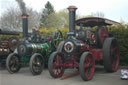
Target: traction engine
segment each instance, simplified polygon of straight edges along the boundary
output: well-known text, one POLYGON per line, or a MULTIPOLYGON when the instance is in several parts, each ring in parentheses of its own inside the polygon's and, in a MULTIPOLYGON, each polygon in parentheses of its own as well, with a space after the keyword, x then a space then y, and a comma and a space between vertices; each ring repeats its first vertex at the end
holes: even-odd
MULTIPOLYGON (((75 6, 71 6, 68 8, 69 12, 69 32, 67 33, 68 37, 68 39, 64 41, 60 42, 56 51, 52 53, 50 57, 48 62, 48 66, 49 72, 52 77, 57 78, 63 76, 65 69, 70 68, 75 68, 79 69, 80 75, 82 79, 86 81, 91 80, 94 74, 95 68, 95 61, 103 61, 104 63, 104 67, 107 72, 116 72, 119 64, 119 48, 117 40, 113 37, 110 37, 106 27, 104 26, 106 25, 110 25, 112 24, 102 21, 105 19, 99 18, 95 18, 95 21, 94 18, 84 19, 85 18, 80 19, 75 22, 75 12, 77 8, 75 6), (91 27, 96 25, 98 25, 98 30, 97 30, 94 32, 89 29, 83 29, 83 26, 86 26, 91 27), (79 29, 75 29, 75 24, 79 26, 81 27, 79 29)), ((112 23, 116 23, 117 22, 111 21, 112 23)))
POLYGON ((0 45, 0 67, 6 68, 5 67, 6 59, 9 54, 13 52, 14 52, 14 51, 17 46, 19 42, 19 39, 17 38, 19 35, 21 33, 17 32, 7 31, 0 30, 0 38, 1 36, 0 45), (10 39, 5 39, 3 36, 5 35, 8 36, 12 36, 10 37, 8 38, 10 39), (13 36, 17 36, 17 37, 11 37, 13 36))
POLYGON ((9 73, 15 73, 19 71, 21 67, 29 65, 30 71, 31 71, 33 75, 38 75, 42 73, 40 72, 42 72, 45 65, 47 65, 48 60, 50 53, 51 53, 56 50, 56 48, 60 41, 63 40, 63 36, 61 32, 62 31, 56 30, 53 32, 54 33, 48 36, 43 36, 41 35, 39 29, 38 31, 34 29, 33 28, 32 33, 29 37, 28 32, 28 15, 24 14, 22 15, 23 27, 23 39, 22 39, 17 47, 17 48, 14 53, 12 53, 7 57, 6 66, 9 73))

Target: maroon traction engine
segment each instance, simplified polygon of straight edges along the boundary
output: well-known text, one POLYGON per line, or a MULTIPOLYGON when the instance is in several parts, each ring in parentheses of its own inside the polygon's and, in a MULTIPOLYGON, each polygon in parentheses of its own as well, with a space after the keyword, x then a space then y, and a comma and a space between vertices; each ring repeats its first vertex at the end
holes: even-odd
POLYGON ((80 75, 82 79, 86 81, 91 80, 94 74, 95 68, 95 61, 98 62, 104 61, 103 62, 104 67, 107 72, 113 72, 117 71, 119 63, 119 48, 117 40, 113 37, 110 37, 110 34, 108 33, 106 25, 113 25, 111 24, 119 25, 119 23, 114 21, 102 18, 94 17, 84 18, 80 19, 75 22, 75 16, 75 12, 77 8, 73 6, 71 6, 68 8, 69 12, 69 32, 67 33, 68 37, 69 38, 65 41, 62 41, 59 45, 56 51, 52 53, 49 59, 48 66, 49 71, 51 76, 55 78, 61 77, 63 74, 65 69, 70 68, 75 68, 79 69, 80 75), (84 29, 81 28, 84 26, 89 27, 98 26, 98 30, 97 30, 94 32, 93 32, 89 29, 84 30, 84 29), (80 26, 80 29, 75 29, 75 24, 76 22, 76 25, 80 26))

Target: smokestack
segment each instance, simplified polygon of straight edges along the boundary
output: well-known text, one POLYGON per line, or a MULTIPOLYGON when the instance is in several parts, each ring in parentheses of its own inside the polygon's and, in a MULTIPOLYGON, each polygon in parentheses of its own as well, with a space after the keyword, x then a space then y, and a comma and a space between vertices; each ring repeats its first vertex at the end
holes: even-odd
POLYGON ((16 0, 19 5, 20 8, 22 13, 22 20, 23 34, 23 38, 28 37, 28 15, 26 11, 26 6, 23 0, 16 0))
POLYGON ((28 15, 27 14, 23 14, 22 17, 22 21, 23 33, 23 38, 28 37, 28 15))
POLYGON ((75 14, 77 8, 74 6, 70 6, 68 7, 69 13, 69 32, 73 32, 75 29, 75 16, 76 12, 75 14))

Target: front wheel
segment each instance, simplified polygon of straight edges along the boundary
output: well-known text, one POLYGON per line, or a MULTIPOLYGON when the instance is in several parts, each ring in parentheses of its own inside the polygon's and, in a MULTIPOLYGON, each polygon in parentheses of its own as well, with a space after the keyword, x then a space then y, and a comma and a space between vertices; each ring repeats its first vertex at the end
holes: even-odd
POLYGON ((9 73, 15 73, 19 71, 21 67, 19 58, 17 54, 15 53, 11 53, 7 58, 6 63, 6 67, 9 73))
POLYGON ((91 80, 94 74, 95 68, 95 61, 94 57, 91 53, 87 52, 84 52, 81 57, 80 59, 80 63, 79 68, 81 78, 85 81, 91 80))
POLYGON ((48 63, 48 68, 50 75, 54 78, 58 78, 62 76, 64 72, 64 67, 61 66, 61 64, 64 64, 64 58, 62 54, 61 53, 53 52, 50 57, 48 63))
POLYGON ((30 71, 31 71, 33 75, 37 75, 41 74, 42 70, 43 71, 44 66, 45 62, 44 64, 44 59, 42 55, 38 53, 34 53, 36 54, 33 54, 31 58, 29 63, 30 71))

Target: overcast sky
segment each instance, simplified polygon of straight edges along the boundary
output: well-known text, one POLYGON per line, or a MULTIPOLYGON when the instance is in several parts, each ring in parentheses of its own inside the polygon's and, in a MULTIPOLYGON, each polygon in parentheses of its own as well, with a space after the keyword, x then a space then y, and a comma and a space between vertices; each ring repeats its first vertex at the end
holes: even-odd
MULTIPOLYGON (((24 0, 24 3, 25 1, 27 7, 31 7, 39 12, 40 11, 44 8, 44 4, 45 5, 47 1, 50 1, 54 7, 55 10, 58 11, 63 9, 66 8, 71 5, 75 5, 78 9, 77 8, 77 13, 79 13, 79 14, 84 16, 86 15, 90 15, 91 13, 102 12, 104 13, 105 17, 106 18, 120 22, 121 19, 125 21, 126 22, 128 22, 128 0, 24 0)), ((16 0, 0 0, 0 9, 1 15, 4 11, 5 13, 5 9, 11 6, 15 6, 18 4, 14 1, 16 0)))

